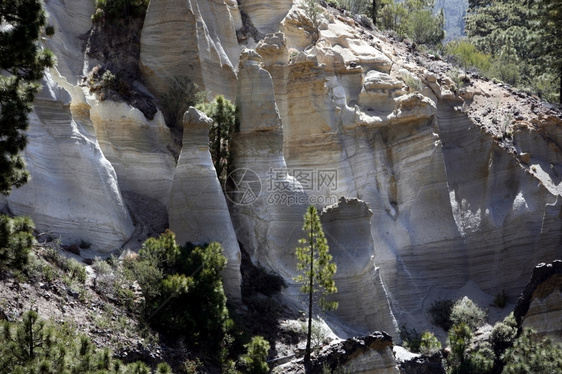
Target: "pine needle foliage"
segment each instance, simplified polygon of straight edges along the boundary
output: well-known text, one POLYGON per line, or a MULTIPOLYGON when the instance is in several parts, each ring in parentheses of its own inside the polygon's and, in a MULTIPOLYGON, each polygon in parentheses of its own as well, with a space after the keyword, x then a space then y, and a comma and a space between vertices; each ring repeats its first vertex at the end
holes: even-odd
POLYGON ((23 158, 21 154, 27 143, 25 132, 28 126, 28 120, 27 116, 31 111, 34 97, 41 87, 36 81, 41 79, 45 68, 54 66, 56 59, 51 51, 41 49, 37 42, 42 29, 47 23, 42 1, 38 0, 2 0, 0 4, 0 67, 0 193, 6 195, 10 193, 13 187, 20 187, 28 181, 29 175, 23 158))
POLYGON ((305 232, 305 238, 299 240, 300 246, 296 248, 297 266, 297 270, 301 273, 293 279, 301 285, 300 291, 308 297, 308 320, 307 343, 305 357, 305 363, 310 362, 312 323, 312 311, 315 300, 322 310, 332 310, 338 308, 338 302, 326 300, 326 296, 338 292, 333 278, 337 270, 337 266, 333 261, 333 257, 329 252, 329 247, 323 231, 317 209, 311 204, 307 209, 304 219, 303 231, 305 232))
POLYGON ((197 108, 207 114, 214 122, 209 131, 209 138, 210 140, 209 147, 215 169, 222 186, 227 177, 231 160, 230 150, 232 143, 232 133, 236 131, 236 106, 222 95, 218 95, 212 102, 198 105, 197 108))
MULTIPOLYGON (((65 324, 59 325, 41 319, 36 311, 30 310, 23 315, 21 321, 15 322, 3 321, 0 325, 0 373, 32 374, 143 374, 151 374, 152 372, 148 366, 141 362, 125 364, 118 360, 113 358, 113 354, 109 348, 98 349, 92 342, 88 336, 79 334, 71 327, 65 324)), ((172 373, 171 368, 165 362, 158 366, 158 373, 172 373)))

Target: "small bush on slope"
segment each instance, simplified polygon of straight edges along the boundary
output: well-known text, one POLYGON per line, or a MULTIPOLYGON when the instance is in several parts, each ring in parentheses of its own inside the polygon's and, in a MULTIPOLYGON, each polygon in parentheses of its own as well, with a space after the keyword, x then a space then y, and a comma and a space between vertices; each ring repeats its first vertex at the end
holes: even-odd
MULTIPOLYGON (((57 325, 41 320, 35 311, 30 311, 24 314, 20 322, 13 322, 4 321, 0 328, 0 372, 5 373, 30 374, 38 373, 45 374, 107 374, 111 373, 132 374, 150 374, 151 370, 144 364, 140 362, 125 365, 119 360, 114 359, 112 352, 107 348, 98 350, 87 336, 78 334, 73 330, 65 325, 57 325)), ((158 366, 158 373, 172 373, 170 367, 163 363, 158 366)))
POLYGON ((451 313, 454 302, 449 299, 440 299, 433 302, 427 312, 431 315, 433 323, 447 331, 452 327, 451 317, 451 313))
POLYGON ((502 374, 517 374, 524 373, 529 374, 562 373, 562 350, 560 346, 554 343, 548 338, 540 338, 530 329, 525 329, 521 335, 516 339, 512 347, 506 351, 503 357, 505 364, 502 374))
POLYGON ((11 269, 21 270, 28 262, 28 256, 31 248, 35 241, 33 235, 34 225, 30 218, 26 217, 16 217, 12 218, 5 215, 0 215, 0 271, 11 269))
POLYGON ((451 310, 451 314, 450 318, 453 325, 464 323, 470 327, 472 331, 474 331, 485 323, 486 317, 486 313, 481 309, 471 300, 466 296, 461 299, 456 301, 453 305, 451 310))

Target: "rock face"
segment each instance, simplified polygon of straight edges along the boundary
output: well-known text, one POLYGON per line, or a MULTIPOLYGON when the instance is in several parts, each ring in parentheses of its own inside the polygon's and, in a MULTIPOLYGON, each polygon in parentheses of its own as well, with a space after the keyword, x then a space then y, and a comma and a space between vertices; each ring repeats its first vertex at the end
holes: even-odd
POLYGON ((379 270, 375 265, 373 249, 374 245, 371 234, 371 224, 370 219, 373 214, 365 202, 357 199, 348 199, 341 197, 338 203, 324 208, 321 214, 321 220, 334 262, 337 264, 337 274, 333 277, 339 292, 333 298, 340 302, 335 314, 352 326, 360 330, 373 330, 377 327, 383 327, 389 331, 395 331, 397 327, 388 303, 382 302, 389 299, 381 280, 379 270), (363 297, 367 289, 370 297, 363 297))
POLYGON ((189 78, 203 90, 209 90, 212 95, 221 94, 231 100, 235 99, 236 77, 234 72, 240 51, 237 43, 235 25, 240 23, 240 15, 235 1, 177 0, 165 0, 163 1, 151 1, 148 8, 141 37, 141 69, 150 89, 159 97, 168 92, 172 85, 181 84, 183 78, 189 78))
POLYGON ((223 274, 225 290, 230 297, 239 302, 241 281, 240 266, 240 250, 224 196, 209 151, 209 127, 213 124, 212 120, 191 106, 183 119, 184 128, 182 148, 174 175, 169 204, 169 219, 170 229, 175 232, 177 241, 183 244, 189 241, 197 244, 208 243, 216 241, 221 243, 227 260, 227 264, 223 274))
POLYGON ((71 97, 69 93, 52 79, 50 75, 46 75, 43 85, 43 89, 36 97, 33 113, 30 117, 30 127, 28 131, 29 143, 24 154, 32 179, 29 183, 13 191, 6 200, 8 207, 14 214, 31 216, 39 230, 61 236, 63 244, 76 244, 82 241, 91 243, 94 250, 109 251, 119 248, 133 232, 133 224, 118 186, 117 176, 112 165, 105 157, 97 141, 91 141, 88 129, 73 120, 70 108, 71 97))
MULTIPOLYGON (((147 234, 137 237, 140 223, 153 220, 153 231, 169 222, 181 241, 222 241, 230 264, 224 275, 230 297, 239 298, 239 242, 244 245, 253 262, 279 273, 289 285, 284 295, 298 302, 300 294, 292 278, 296 274, 294 250, 302 234, 303 214, 310 203, 325 212, 321 216, 340 270, 337 276, 341 309, 328 318, 345 336, 379 329, 397 337, 396 326, 408 323, 421 330, 428 324, 423 303, 430 294, 459 290, 469 284, 492 296, 505 289, 510 298, 517 296, 531 274, 527 264, 545 262, 560 257, 562 130, 562 117, 529 98, 484 81, 474 81, 460 88, 445 74, 449 67, 380 34, 358 29, 353 20, 330 8, 322 16, 317 36, 298 2, 255 0, 163 0, 150 2, 140 39, 140 66, 149 91, 140 86, 135 88, 161 100, 182 77, 194 81, 211 95, 222 94, 238 104, 239 131, 233 135, 231 171, 224 195, 213 170, 207 148, 206 119, 192 111, 188 114, 182 141, 174 139, 159 110, 151 121, 131 105, 101 100, 78 84, 95 62, 83 57, 81 35, 91 27, 92 2, 77 0, 70 5, 54 0, 45 4, 58 32, 45 42, 59 57, 59 70, 51 69, 32 115, 26 157, 34 180, 0 203, 18 214, 30 214, 40 231, 51 230, 69 244, 83 239, 104 252, 140 244, 147 234), (245 35, 241 30, 252 29, 253 40, 245 35), (496 100, 500 111, 488 102, 496 100)), ((527 317, 527 323, 544 324, 543 310, 559 303, 555 292, 528 302, 537 317, 527 317)))
POLYGON ((137 109, 126 104, 109 101, 100 102, 92 98, 91 102, 90 117, 94 127, 96 135, 104 154, 114 167, 118 177, 121 190, 134 192, 149 197, 167 205, 175 166, 175 161, 169 149, 171 141, 170 130, 165 124, 163 117, 160 111, 151 122, 137 109))
POLYGON ((277 31, 279 24, 292 7, 294 1, 292 0, 264 1, 258 0, 239 0, 241 10, 245 12, 250 18, 253 24, 260 32, 265 34, 277 31))
POLYGON ((301 220, 306 207, 295 200, 288 201, 290 197, 302 196, 302 189, 296 180, 287 173, 287 168, 283 154, 283 136, 281 123, 273 95, 273 84, 270 74, 260 66, 261 58, 256 52, 245 50, 240 58, 237 108, 241 119, 239 132, 233 135, 233 171, 227 183, 233 184, 234 188, 227 187, 227 194, 231 202, 231 211, 239 240, 244 246, 254 262, 270 267, 287 278, 291 277, 296 262, 293 251, 287 252, 288 243, 296 244, 300 235, 301 220))
POLYGON ((514 312, 515 317, 518 324, 521 328, 531 328, 537 332, 540 336, 547 336, 558 342, 562 342, 562 327, 560 323, 562 319, 562 261, 558 260, 548 264, 543 263, 535 267, 532 278, 525 288, 519 299, 514 312))

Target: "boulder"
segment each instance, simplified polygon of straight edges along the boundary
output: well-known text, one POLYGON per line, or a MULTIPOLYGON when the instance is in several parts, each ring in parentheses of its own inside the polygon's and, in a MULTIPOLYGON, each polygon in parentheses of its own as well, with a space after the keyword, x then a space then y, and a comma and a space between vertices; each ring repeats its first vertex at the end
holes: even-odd
POLYGON ((348 339, 334 343, 322 348, 317 357, 313 362, 313 366, 312 373, 323 373, 327 366, 330 370, 337 370, 341 369, 355 373, 357 372, 369 374, 398 374, 399 372, 395 362, 392 350, 393 345, 392 338, 384 332, 377 331, 365 336, 348 338, 348 339))

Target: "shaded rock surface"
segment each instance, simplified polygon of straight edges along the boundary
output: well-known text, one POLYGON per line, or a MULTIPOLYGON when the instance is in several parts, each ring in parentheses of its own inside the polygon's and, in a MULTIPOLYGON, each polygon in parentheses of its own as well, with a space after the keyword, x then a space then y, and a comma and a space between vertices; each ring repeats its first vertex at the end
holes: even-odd
POLYGON ((203 90, 209 90, 212 95, 221 94, 231 100, 235 99, 236 78, 234 70, 238 63, 239 49, 236 34, 235 25, 240 16, 236 2, 231 0, 226 2, 199 0, 182 1, 178 0, 150 1, 141 36, 140 66, 149 87, 156 96, 160 97, 170 89, 171 85, 181 84, 183 78, 189 78, 203 90))
POLYGON ((531 328, 539 334, 543 336, 548 336, 557 342, 561 342, 562 330, 562 260, 556 260, 549 264, 541 263, 534 268, 533 274, 529 282, 522 293, 515 308, 514 313, 518 325, 522 328, 531 328))

